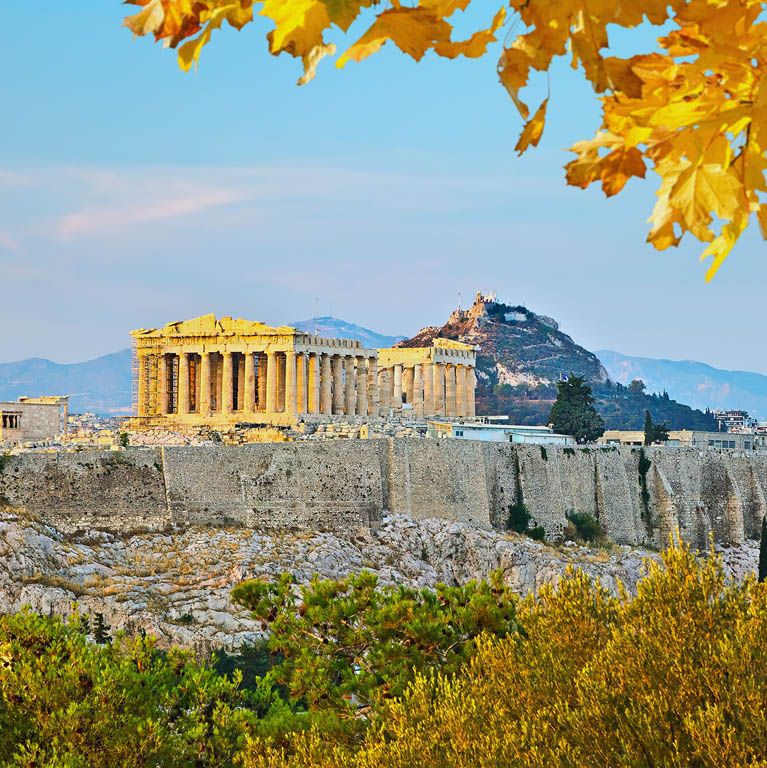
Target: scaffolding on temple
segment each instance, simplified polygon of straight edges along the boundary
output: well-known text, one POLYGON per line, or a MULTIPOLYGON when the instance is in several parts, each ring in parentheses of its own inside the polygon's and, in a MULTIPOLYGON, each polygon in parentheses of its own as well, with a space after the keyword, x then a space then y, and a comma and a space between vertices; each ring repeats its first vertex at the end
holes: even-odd
POLYGON ((138 398, 140 366, 137 351, 137 341, 135 337, 132 339, 131 352, 132 388, 132 416, 134 417, 138 416, 138 398))

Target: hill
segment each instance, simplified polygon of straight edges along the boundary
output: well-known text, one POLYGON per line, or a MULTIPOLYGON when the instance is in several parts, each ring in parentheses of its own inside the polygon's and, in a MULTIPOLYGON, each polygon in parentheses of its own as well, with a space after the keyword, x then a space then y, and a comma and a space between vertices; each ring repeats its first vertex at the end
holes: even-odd
POLYGON ((696 408, 743 409, 760 418, 767 419, 767 376, 753 372, 722 370, 697 361, 677 361, 624 355, 610 350, 603 350, 596 353, 606 368, 612 380, 627 385, 632 379, 640 379, 645 382, 648 391, 660 392, 667 391, 671 397, 684 401, 696 408))
POLYGON ((316 333, 322 336, 333 338, 352 339, 360 340, 366 348, 378 348, 391 347, 407 337, 401 336, 387 336, 352 323, 331 317, 318 317, 302 321, 294 322, 289 325, 305 332, 316 333))
POLYGON ((131 353, 129 348, 85 362, 70 364, 59 364, 43 358, 35 358, 0 364, 0 400, 16 400, 18 396, 70 395, 70 412, 93 412, 105 415, 129 415, 131 407, 131 353))
POLYGON ((596 383, 608 382, 608 374, 596 356, 573 341, 571 337, 559 330, 559 324, 551 318, 537 314, 521 305, 512 306, 496 301, 493 296, 485 297, 478 294, 474 305, 468 310, 455 310, 444 325, 424 328, 412 338, 397 345, 407 347, 430 345, 433 338, 442 337, 478 345, 482 348, 477 359, 478 383, 485 384, 485 389, 505 385, 527 389, 551 385, 570 372, 596 383))
POLYGON ((716 422, 710 415, 678 403, 666 396, 630 392, 626 387, 611 381, 607 371, 596 355, 573 341, 552 318, 538 314, 521 305, 511 305, 498 301, 495 297, 478 294, 475 303, 467 310, 455 310, 444 325, 424 328, 412 338, 402 342, 397 346, 409 347, 427 345, 438 336, 478 345, 481 349, 477 359, 477 411, 478 415, 507 414, 512 422, 520 424, 545 424, 557 393, 556 382, 571 373, 587 378, 593 388, 597 409, 604 418, 607 429, 641 429, 644 424, 644 412, 649 409, 655 422, 667 421, 672 429, 716 429, 716 422))

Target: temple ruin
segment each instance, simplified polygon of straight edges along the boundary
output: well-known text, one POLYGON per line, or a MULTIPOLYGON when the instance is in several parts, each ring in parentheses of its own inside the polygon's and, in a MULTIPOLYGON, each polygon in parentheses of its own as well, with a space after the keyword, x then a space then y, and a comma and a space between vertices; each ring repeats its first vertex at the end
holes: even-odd
POLYGON ((474 416, 476 347, 445 339, 436 339, 432 347, 367 349, 357 340, 325 338, 286 326, 274 327, 257 322, 210 315, 157 328, 131 331, 134 342, 134 428, 211 426, 220 427, 241 423, 291 426, 297 422, 398 417, 409 413, 415 418, 474 416))

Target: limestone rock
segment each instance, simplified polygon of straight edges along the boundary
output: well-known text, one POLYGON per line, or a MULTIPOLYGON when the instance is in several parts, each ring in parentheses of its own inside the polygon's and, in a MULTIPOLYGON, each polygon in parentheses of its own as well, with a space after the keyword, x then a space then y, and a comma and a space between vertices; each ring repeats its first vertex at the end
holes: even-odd
MULTIPOLYGON (((615 546, 611 552, 568 544, 554 547, 523 537, 436 518, 417 521, 403 515, 386 515, 378 531, 351 530, 345 535, 324 532, 255 530, 241 528, 185 527, 162 533, 75 535, 9 512, 0 515, 0 611, 16 612, 26 605, 43 614, 68 615, 76 602, 80 613, 102 613, 114 632, 122 629, 132 635, 140 630, 157 636, 161 648, 176 644, 205 653, 216 647, 232 648, 261 636, 261 626, 230 601, 230 590, 243 579, 258 577, 273 578, 285 570, 294 574, 299 583, 307 583, 316 572, 321 578, 337 579, 364 568, 376 573, 383 584, 405 584, 433 588, 437 583, 458 584, 486 577, 492 570, 502 569, 504 581, 522 595, 558 580, 568 564, 581 569, 615 593, 619 582, 632 593, 643 573, 645 558, 658 559, 656 552, 615 546)), ((758 542, 747 541, 741 546, 718 550, 730 577, 741 580, 754 571, 758 560, 758 542)))

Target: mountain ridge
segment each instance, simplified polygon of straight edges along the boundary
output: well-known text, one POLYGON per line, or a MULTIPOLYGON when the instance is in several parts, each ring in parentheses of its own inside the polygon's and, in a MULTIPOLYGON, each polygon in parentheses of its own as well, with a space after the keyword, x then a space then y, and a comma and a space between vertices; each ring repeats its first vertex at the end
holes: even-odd
POLYGON ((642 379, 649 391, 667 391, 671 397, 682 400, 697 408, 743 409, 760 418, 767 418, 767 375, 752 371, 723 369, 695 360, 675 360, 628 355, 610 350, 601 350, 596 352, 613 380, 625 385, 633 379, 642 379))

